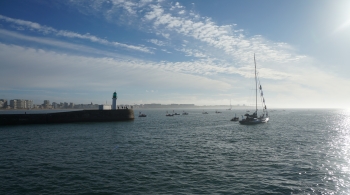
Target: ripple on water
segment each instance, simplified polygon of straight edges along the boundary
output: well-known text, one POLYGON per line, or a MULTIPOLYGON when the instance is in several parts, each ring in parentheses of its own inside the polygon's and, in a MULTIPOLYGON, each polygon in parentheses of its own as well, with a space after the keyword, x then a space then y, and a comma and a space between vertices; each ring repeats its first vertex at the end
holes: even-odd
MULTIPOLYGON (((164 111, 160 110, 142 111, 149 115, 145 118, 137 118, 131 122, 93 123, 0 127, 0 177, 0 193, 5 194, 75 194, 79 193, 126 194, 274 194, 349 194, 350 179, 350 150, 349 112, 338 110, 276 110, 271 117, 271 123, 254 126, 244 126, 231 121, 233 114, 228 111, 218 114, 203 115, 201 110, 191 110, 188 116, 165 117, 164 111)), ((242 110, 237 112, 238 116, 242 115, 242 110)))

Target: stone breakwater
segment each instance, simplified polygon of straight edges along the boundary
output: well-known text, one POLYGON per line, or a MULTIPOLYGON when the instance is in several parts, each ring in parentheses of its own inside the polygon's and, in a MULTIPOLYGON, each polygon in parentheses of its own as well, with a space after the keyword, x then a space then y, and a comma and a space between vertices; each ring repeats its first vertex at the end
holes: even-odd
POLYGON ((118 110, 85 110, 65 112, 50 113, 34 114, 0 114, 0 125, 14 125, 35 124, 39 124, 62 123, 87 122, 97 122, 120 121, 134 120, 134 111, 131 109, 122 109, 118 110))

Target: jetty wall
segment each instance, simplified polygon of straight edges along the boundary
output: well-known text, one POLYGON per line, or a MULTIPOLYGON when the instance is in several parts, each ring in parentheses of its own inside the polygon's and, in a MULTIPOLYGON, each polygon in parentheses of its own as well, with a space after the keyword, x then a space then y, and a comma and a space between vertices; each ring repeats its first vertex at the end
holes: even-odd
POLYGON ((0 125, 13 125, 36 124, 41 124, 60 123, 64 123, 87 122, 96 122, 119 121, 125 121, 134 119, 134 111, 131 109, 121 109, 119 110, 85 110, 65 112, 50 113, 36 114, 0 114, 0 125))

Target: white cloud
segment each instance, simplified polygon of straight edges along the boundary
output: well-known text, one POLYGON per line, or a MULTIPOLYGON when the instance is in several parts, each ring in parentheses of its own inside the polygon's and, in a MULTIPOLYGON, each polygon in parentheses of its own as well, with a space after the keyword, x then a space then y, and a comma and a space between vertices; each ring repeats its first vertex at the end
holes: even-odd
POLYGON ((24 35, 14 32, 0 29, 0 36, 7 38, 11 37, 12 38, 28 41, 34 42, 51 46, 61 48, 72 50, 79 52, 82 52, 97 55, 116 57, 121 56, 117 54, 105 51, 103 51, 93 48, 87 46, 74 44, 56 40, 45 38, 41 38, 24 35))
POLYGON ((223 90, 230 87, 227 83, 222 82, 199 76, 169 71, 165 68, 154 63, 127 59, 126 60, 109 58, 96 58, 72 55, 35 49, 12 45, 0 44, 0 58, 2 62, 1 68, 7 71, 1 71, 0 77, 6 81, 8 87, 12 88, 21 87, 59 89, 70 88, 72 89, 83 88, 115 88, 135 86, 143 88, 151 86, 158 89, 173 89, 178 88, 202 90, 200 89, 223 90), (7 76, 9 75, 16 75, 15 77, 7 76))
POLYGON ((186 11, 182 10, 177 13, 181 15, 184 14, 186 13, 184 12, 186 11))
MULTIPOLYGON (((73 4, 80 10, 83 6, 85 10, 94 9, 94 11, 103 13, 110 12, 107 18, 110 22, 111 19, 122 18, 127 21, 122 24, 131 25, 139 25, 144 27, 138 30, 146 29, 148 32, 150 24, 154 33, 173 41, 185 38, 191 38, 190 42, 197 41, 196 43, 207 49, 202 51, 203 55, 213 58, 220 50, 224 52, 227 60, 229 58, 242 66, 250 64, 252 59, 253 53, 260 53, 260 61, 265 62, 274 62, 297 61, 304 57, 296 54, 295 54, 292 47, 285 43, 275 43, 265 39, 261 36, 245 37, 243 29, 235 29, 237 24, 225 25, 220 26, 216 24, 208 17, 202 17, 191 10, 187 11, 185 7, 178 2, 170 3, 166 1, 125 1, 120 0, 111 2, 106 0, 95 4, 95 1, 78 1, 73 4), (213 52, 214 48, 218 51, 213 52), (90 4, 94 5, 89 8, 90 4)), ((194 49, 192 48, 176 48, 179 50, 194 49)))
POLYGON ((198 50, 192 49, 186 49, 185 48, 177 50, 185 53, 186 53, 186 56, 193 56, 199 58, 203 58, 207 57, 206 55, 198 50))
POLYGON ((150 42, 158 46, 165 46, 166 44, 166 43, 157 39, 151 39, 147 41, 150 42))
POLYGON ((56 32, 58 31, 50 27, 40 25, 40 24, 33 22, 17 19, 10 18, 2 15, 0 15, 0 20, 4 20, 4 21, 18 25, 22 27, 22 28, 25 27, 29 28, 31 30, 36 30, 42 32, 46 34, 56 32))
POLYGON ((51 27, 44 26, 33 22, 10 18, 5 16, 0 15, 0 20, 2 20, 18 25, 16 29, 23 30, 24 27, 31 29, 29 30, 37 30, 38 32, 42 32, 45 34, 53 34, 57 36, 60 36, 68 38, 77 38, 91 41, 96 43, 118 47, 126 48, 126 49, 138 51, 148 53, 154 53, 149 48, 142 46, 138 46, 125 44, 117 42, 112 42, 95 36, 88 33, 84 34, 81 34, 65 30, 57 30, 51 27))
POLYGON ((262 36, 255 36, 247 39, 242 33, 245 32, 241 29, 237 30, 233 29, 236 25, 231 25, 219 26, 212 22, 210 18, 202 19, 198 19, 198 17, 185 16, 179 17, 167 12, 161 5, 157 4, 158 5, 150 5, 150 10, 143 17, 144 21, 152 23, 154 29, 158 34, 165 33, 169 33, 171 38, 171 33, 175 33, 178 35, 172 35, 175 36, 179 35, 192 38, 210 46, 224 51, 227 55, 232 57, 242 63, 246 64, 251 61, 251 57, 255 51, 262 54, 261 61, 276 61, 280 62, 292 60, 298 60, 303 57, 293 54, 288 51, 291 47, 284 43, 271 43, 263 38, 262 36))

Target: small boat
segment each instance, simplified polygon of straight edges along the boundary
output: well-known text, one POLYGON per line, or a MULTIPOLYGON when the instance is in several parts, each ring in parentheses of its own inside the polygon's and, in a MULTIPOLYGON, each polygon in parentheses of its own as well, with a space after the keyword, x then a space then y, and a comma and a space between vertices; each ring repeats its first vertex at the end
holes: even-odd
POLYGON ((188 113, 184 111, 183 111, 182 115, 188 115, 188 113))
POLYGON ((246 118, 243 118, 243 116, 242 116, 242 120, 239 121, 240 124, 245 125, 250 125, 263 123, 267 123, 269 120, 269 118, 265 102, 263 95, 262 87, 259 79, 259 88, 262 105, 262 114, 258 117, 257 98, 258 85, 258 81, 256 69, 256 65, 255 54, 254 55, 255 73, 255 78, 256 104, 256 108, 254 113, 250 115, 249 113, 245 114, 246 118))
POLYGON ((174 114, 170 114, 169 115, 168 110, 166 116, 174 116, 174 114))
POLYGON ((204 112, 203 110, 202 114, 208 114, 208 112, 204 112))
POLYGON ((140 112, 139 113, 139 117, 146 117, 147 115, 140 112))
POLYGON ((214 113, 223 113, 218 111, 217 111, 214 113))
POLYGON ((231 121, 239 121, 239 117, 238 116, 237 118, 235 113, 235 117, 232 118, 231 121))
POLYGON ((173 111, 173 115, 181 115, 178 113, 174 112, 174 109, 173 111))
POLYGON ((232 110, 231 99, 230 100, 230 108, 226 110, 232 110))

